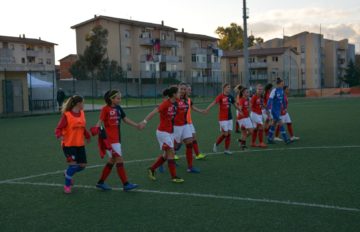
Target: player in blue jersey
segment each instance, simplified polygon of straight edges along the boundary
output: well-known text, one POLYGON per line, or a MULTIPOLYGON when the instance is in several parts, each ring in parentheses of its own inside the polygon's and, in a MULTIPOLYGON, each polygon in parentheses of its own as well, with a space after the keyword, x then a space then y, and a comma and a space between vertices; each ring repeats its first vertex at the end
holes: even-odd
POLYGON ((274 134, 276 126, 277 125, 281 126, 280 127, 280 131, 283 138, 283 141, 287 144, 291 143, 291 141, 287 135, 280 118, 281 114, 281 110, 285 108, 286 106, 284 95, 283 86, 284 86, 284 82, 281 78, 277 78, 276 82, 277 86, 271 92, 268 100, 267 107, 267 112, 272 114, 271 115, 273 120, 269 130, 268 137, 268 143, 274 143, 274 134))

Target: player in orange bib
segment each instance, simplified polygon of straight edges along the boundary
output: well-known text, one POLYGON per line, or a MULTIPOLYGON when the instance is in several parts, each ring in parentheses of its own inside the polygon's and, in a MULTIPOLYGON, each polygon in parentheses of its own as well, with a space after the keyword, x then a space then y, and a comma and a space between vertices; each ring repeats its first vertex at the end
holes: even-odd
POLYGON ((67 100, 63 105, 62 111, 62 115, 55 130, 55 134, 58 139, 61 139, 61 143, 66 160, 68 164, 68 168, 64 171, 65 181, 64 189, 64 193, 68 194, 72 192, 71 188, 73 184, 73 175, 78 172, 82 171, 86 166, 87 161, 86 156, 85 145, 84 141, 85 137, 90 143, 90 135, 86 128, 86 122, 85 115, 83 110, 84 104, 84 100, 81 96, 75 95, 67 100))
POLYGON ((111 149, 106 151, 109 157, 107 163, 103 169, 101 176, 96 186, 98 188, 104 190, 111 190, 111 187, 106 184, 105 181, 109 175, 114 165, 116 165, 117 173, 123 185, 123 190, 128 191, 138 187, 138 185, 129 182, 125 171, 123 155, 121 147, 121 120, 127 124, 137 128, 139 127, 139 125, 127 117, 124 111, 120 105, 121 99, 121 93, 116 90, 111 90, 105 93, 104 98, 106 105, 102 109, 100 114, 100 118, 96 125, 98 129, 102 124, 105 128, 107 139, 110 143, 111 149))

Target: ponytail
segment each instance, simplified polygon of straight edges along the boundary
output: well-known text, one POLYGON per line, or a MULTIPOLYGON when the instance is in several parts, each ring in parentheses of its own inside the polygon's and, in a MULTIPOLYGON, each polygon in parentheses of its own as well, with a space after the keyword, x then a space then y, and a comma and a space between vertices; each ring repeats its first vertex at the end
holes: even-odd
POLYGON ((174 96, 178 91, 178 87, 174 86, 173 86, 169 88, 167 88, 164 90, 163 91, 163 95, 164 97, 168 97, 170 98, 174 96))
POLYGON ((68 111, 70 111, 74 108, 77 103, 82 102, 83 102, 83 97, 82 97, 78 95, 74 95, 72 96, 66 100, 64 104, 63 105, 62 109, 62 113, 64 113, 68 111))

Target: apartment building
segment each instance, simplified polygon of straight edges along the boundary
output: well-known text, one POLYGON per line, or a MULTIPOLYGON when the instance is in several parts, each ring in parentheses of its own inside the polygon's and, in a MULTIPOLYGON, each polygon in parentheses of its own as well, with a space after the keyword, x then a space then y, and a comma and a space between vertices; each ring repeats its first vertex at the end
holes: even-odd
POLYGON ((297 57, 299 54, 293 49, 289 47, 281 47, 277 48, 255 48, 249 49, 249 55, 248 64, 250 77, 249 78, 250 83, 244 83, 244 59, 243 50, 232 51, 224 52, 224 55, 222 59, 222 70, 225 74, 225 81, 234 86, 240 84, 247 86, 249 85, 255 85, 258 83, 265 84, 269 82, 274 82, 279 77, 285 80, 286 84, 295 89, 301 88, 303 81, 303 76, 300 75, 299 70, 299 66, 297 62, 297 57))
POLYGON ((207 77, 220 72, 220 65, 219 52, 217 48, 217 39, 209 36, 181 32, 177 32, 176 28, 165 25, 163 21, 159 24, 124 19, 105 16, 96 16, 91 19, 73 26, 71 28, 76 30, 76 36, 77 54, 83 54, 87 44, 85 38, 95 25, 99 25, 108 30, 107 56, 112 60, 116 60, 127 74, 128 78, 157 78, 174 78, 181 79, 194 77, 199 78, 207 77))
MULTIPOLYGON (((18 37, 4 36, 0 36, 0 91, 2 92, 0 95, 0 113, 26 112, 32 109, 32 107, 39 104, 43 104, 43 102, 36 102, 40 99, 48 98, 48 101, 53 98, 55 62, 54 47, 57 44, 39 39, 30 38, 26 38, 24 34, 18 37)), ((45 103, 49 105, 53 103, 45 103)))
MULTIPOLYGON (((330 88, 337 87, 344 84, 339 79, 345 75, 345 70, 350 60, 355 60, 355 47, 353 44, 349 44, 347 39, 339 41, 324 39, 322 34, 304 32, 291 36, 286 36, 282 39, 276 38, 255 46, 250 49, 267 48, 289 47, 296 51, 299 55, 295 58, 298 65, 299 73, 302 79, 302 85, 298 86, 301 88, 322 88, 326 87, 330 88)), ((295 77, 289 77, 292 79, 295 77)))

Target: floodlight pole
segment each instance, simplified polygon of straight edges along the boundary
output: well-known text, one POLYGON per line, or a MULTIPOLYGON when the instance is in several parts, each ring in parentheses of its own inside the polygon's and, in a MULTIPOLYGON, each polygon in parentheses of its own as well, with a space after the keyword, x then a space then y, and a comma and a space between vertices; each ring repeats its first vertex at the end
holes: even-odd
POLYGON ((244 75, 243 82, 244 86, 249 86, 250 84, 250 78, 248 64, 249 57, 248 46, 247 26, 247 20, 248 16, 247 13, 246 0, 243 0, 243 48, 244 66, 244 75))

